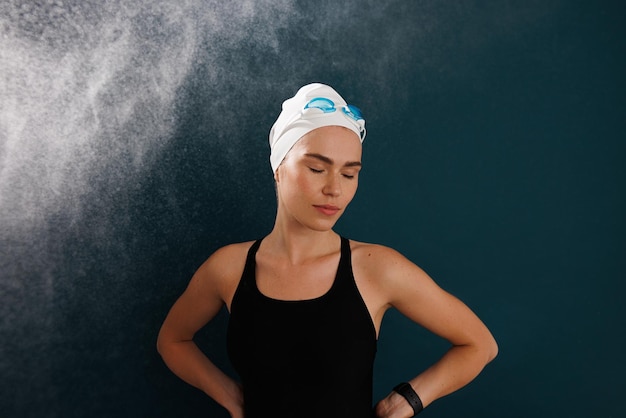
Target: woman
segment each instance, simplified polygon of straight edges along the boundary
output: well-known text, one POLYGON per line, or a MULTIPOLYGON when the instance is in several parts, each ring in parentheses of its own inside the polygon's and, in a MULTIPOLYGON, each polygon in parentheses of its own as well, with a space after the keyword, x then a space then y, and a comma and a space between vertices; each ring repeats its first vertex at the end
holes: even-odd
POLYGON ((361 163, 362 142, 365 136, 365 122, 358 109, 350 105, 331 87, 321 84, 311 84, 301 88, 294 97, 283 103, 282 110, 270 133, 271 162, 278 196, 278 208, 273 230, 262 240, 230 245, 219 249, 199 268, 165 320, 158 337, 158 350, 173 372, 190 384, 202 390, 229 411, 232 417, 322 417, 363 418, 372 416, 389 418, 414 416, 435 400, 458 389, 472 380, 497 353, 497 345, 487 328, 463 303, 437 286, 425 272, 395 251, 387 247, 347 240, 333 231, 333 227, 355 195, 361 163), (398 385, 372 409, 372 374, 376 343, 384 313, 392 306, 409 318, 450 342, 452 346, 440 360, 408 382, 398 385), (193 335, 217 314, 224 304, 229 309, 228 342, 229 357, 243 381, 241 385, 224 374, 193 343, 193 335))

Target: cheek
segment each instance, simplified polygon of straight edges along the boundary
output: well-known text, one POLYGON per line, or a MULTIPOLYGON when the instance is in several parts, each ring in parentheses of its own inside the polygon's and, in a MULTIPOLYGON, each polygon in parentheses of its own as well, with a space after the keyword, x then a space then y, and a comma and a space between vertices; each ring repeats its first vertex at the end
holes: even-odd
POLYGON ((304 172, 300 172, 294 176, 294 183, 296 186, 298 192, 307 192, 313 190, 315 187, 315 179, 308 173, 304 172))
POLYGON ((284 174, 281 178, 280 186, 282 189, 284 197, 288 198, 291 200, 295 199, 300 201, 300 198, 309 193, 314 189, 314 184, 307 174, 293 170, 288 173, 284 172, 284 174))
POLYGON ((345 190, 349 191, 347 194, 349 195, 349 199, 352 200, 355 195, 358 188, 358 180, 356 179, 352 180, 351 180, 349 184, 346 188, 345 190))

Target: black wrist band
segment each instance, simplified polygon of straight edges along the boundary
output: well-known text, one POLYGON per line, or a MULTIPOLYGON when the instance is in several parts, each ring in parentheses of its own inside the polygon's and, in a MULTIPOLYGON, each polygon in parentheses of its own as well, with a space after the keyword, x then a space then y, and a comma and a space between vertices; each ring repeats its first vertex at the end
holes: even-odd
POLYGON ((405 398, 413 409, 415 416, 423 410, 423 405, 421 400, 417 394, 409 383, 403 382, 394 387, 393 390, 405 398))

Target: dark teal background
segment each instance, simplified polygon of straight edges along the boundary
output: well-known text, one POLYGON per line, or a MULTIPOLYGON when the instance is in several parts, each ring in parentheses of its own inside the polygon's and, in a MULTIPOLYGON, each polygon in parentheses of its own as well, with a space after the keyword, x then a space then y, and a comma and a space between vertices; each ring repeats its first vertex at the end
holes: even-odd
MULTIPOLYGON (((357 196, 335 230, 353 239, 391 245, 422 267, 442 286, 465 301, 487 323, 499 343, 500 354, 471 385, 427 408, 423 417, 621 417, 625 375, 626 311, 623 299, 626 288, 626 99, 626 9, 621 1, 409 1, 289 2, 289 13, 276 15, 273 41, 260 46, 255 37, 266 36, 265 20, 249 19, 239 28, 236 14, 218 17, 241 32, 236 42, 207 36, 198 45, 193 64, 175 96, 172 129, 153 153, 151 165, 138 173, 107 165, 107 176, 91 178, 91 190, 80 197, 85 207, 78 217, 65 213, 50 214, 44 226, 29 235, 5 234, 0 243, 3 247, 0 337, 0 409, 5 417, 226 417, 224 410, 170 373, 155 351, 156 334, 168 310, 201 262, 223 244, 263 237, 272 227, 276 201, 268 159, 267 134, 283 102, 302 85, 317 80, 331 85, 366 114, 368 133, 364 145, 364 167, 357 196), (32 260, 55 260, 49 269, 32 260)), ((416 375, 443 354, 447 344, 391 311, 384 320, 376 362, 375 397, 382 398, 394 384, 416 375)), ((226 315, 222 315, 198 335, 199 345, 230 373, 224 345, 226 315)))

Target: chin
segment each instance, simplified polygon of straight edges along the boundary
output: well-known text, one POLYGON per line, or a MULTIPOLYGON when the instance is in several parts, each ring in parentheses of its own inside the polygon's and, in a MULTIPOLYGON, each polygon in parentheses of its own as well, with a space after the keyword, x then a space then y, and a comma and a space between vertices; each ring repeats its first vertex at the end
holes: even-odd
POLYGON ((324 222, 317 222, 306 225, 308 228, 317 232, 325 232, 329 231, 333 229, 336 223, 336 221, 328 221, 324 222))

